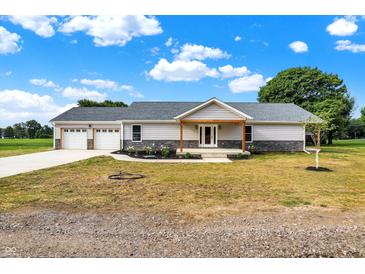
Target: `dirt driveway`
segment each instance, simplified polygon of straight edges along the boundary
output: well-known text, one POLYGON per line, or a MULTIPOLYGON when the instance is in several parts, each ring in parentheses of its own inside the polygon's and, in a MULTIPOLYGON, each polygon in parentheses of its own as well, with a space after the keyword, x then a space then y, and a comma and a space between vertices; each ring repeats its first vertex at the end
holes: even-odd
POLYGON ((7 257, 365 257, 365 213, 357 212, 343 212, 331 210, 311 208, 300 208, 298 209, 282 209, 271 212, 258 212, 244 216, 237 216, 189 224, 179 223, 179 219, 161 215, 147 214, 99 213, 74 213, 57 211, 33 210, 0 214, 0 257, 7 257))

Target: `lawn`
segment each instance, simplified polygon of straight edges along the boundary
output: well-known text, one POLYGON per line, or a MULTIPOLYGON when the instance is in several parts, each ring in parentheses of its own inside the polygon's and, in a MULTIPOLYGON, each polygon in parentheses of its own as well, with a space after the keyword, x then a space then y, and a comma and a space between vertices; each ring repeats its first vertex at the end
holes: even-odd
POLYGON ((250 160, 236 161, 230 164, 217 163, 195 164, 166 164, 127 162, 118 161, 110 157, 98 157, 58 167, 0 179, 0 211, 23 208, 40 208, 84 211, 85 210, 129 212, 152 212, 170 214, 190 219, 199 219, 262 210, 297 207, 312 207, 347 210, 365 210, 365 139, 355 141, 337 141, 334 146, 323 147, 320 156, 320 165, 331 169, 333 172, 316 172, 304 170, 307 166, 314 165, 314 156, 303 153, 271 153, 256 155, 250 160), (133 182, 125 183, 108 180, 108 175, 121 171, 145 174, 146 178, 133 182))
POLYGON ((53 139, 0 139, 0 157, 4 157, 24 154, 50 150, 53 148, 53 139))

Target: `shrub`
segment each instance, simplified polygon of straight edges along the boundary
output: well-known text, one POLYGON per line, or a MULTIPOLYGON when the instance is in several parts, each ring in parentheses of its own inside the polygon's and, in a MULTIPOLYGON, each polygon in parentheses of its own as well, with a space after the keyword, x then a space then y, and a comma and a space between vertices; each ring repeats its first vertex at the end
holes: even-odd
POLYGON ((153 154, 152 151, 153 153, 153 148, 150 146, 145 146, 144 149, 145 154, 149 155, 153 154))
POLYGON ((165 146, 161 146, 161 154, 163 158, 167 158, 170 154, 170 150, 169 147, 165 146))
POLYGON ((243 159, 244 157, 245 156, 241 153, 239 153, 236 155, 236 159, 243 159))
POLYGON ((255 148, 253 144, 250 144, 249 146, 249 150, 251 154, 254 154, 255 152, 255 148))
POLYGON ((130 155, 131 154, 136 152, 136 148, 135 150, 134 146, 129 146, 127 147, 127 151, 130 155))
POLYGON ((190 159, 192 156, 188 151, 185 155, 185 159, 190 159))

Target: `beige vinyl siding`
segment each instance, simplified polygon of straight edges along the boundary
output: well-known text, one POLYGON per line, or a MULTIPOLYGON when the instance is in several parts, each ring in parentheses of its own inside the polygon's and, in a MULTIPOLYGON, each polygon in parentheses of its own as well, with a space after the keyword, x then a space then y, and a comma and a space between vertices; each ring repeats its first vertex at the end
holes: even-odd
POLYGON ((213 103, 199 110, 184 118, 185 119, 187 120, 198 119, 202 120, 205 119, 225 120, 242 119, 242 117, 240 117, 232 112, 218 105, 213 103))
POLYGON ((242 140, 242 127, 238 124, 230 124, 226 123, 228 124, 221 124, 219 125, 218 134, 218 140, 242 140))
MULTIPOLYGON (((142 140, 180 140, 180 127, 178 123, 132 123, 135 124, 142 124, 142 140)), ((194 125, 184 125, 183 136, 184 140, 197 140, 198 136, 197 135, 197 130, 194 125)), ((124 124, 124 140, 131 140, 131 124, 124 124)))
POLYGON ((254 125, 253 129, 254 135, 254 141, 302 141, 304 132, 302 125, 254 125))

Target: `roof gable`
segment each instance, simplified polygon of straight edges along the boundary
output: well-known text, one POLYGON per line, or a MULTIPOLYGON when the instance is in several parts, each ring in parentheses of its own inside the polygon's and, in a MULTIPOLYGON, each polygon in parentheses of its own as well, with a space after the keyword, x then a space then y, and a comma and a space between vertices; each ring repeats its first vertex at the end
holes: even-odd
POLYGON ((211 118, 219 119, 219 117, 214 117, 214 115, 219 115, 223 117, 222 119, 237 119, 237 118, 246 120, 247 119, 252 119, 254 118, 241 111, 221 101, 216 98, 213 98, 200 104, 174 117, 176 119, 181 119, 189 117, 190 119, 195 118, 203 118, 205 114, 207 118, 211 118))

